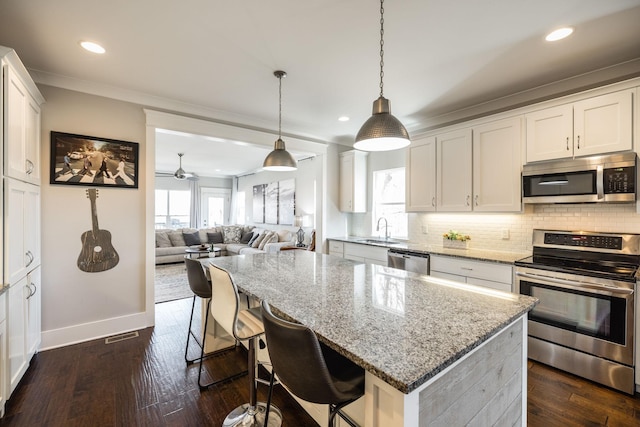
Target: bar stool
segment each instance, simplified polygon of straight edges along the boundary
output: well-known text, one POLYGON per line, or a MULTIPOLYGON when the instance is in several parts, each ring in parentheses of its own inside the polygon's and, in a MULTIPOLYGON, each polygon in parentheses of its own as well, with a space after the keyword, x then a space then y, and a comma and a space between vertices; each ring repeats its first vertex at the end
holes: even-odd
MULTIPOLYGON (((189 286, 194 294, 193 298, 186 346, 185 351, 185 360, 187 364, 191 364, 195 362, 199 362, 198 383, 200 390, 205 389, 213 385, 240 377, 246 375, 248 371, 244 371, 219 380, 216 380, 206 384, 201 383, 202 370, 203 360, 207 357, 204 355, 208 321, 212 295, 212 288, 211 283, 206 277, 205 271, 201 263, 197 260, 185 256, 185 262, 189 286), (196 296, 204 299, 208 299, 205 322, 203 332, 202 341, 201 343, 192 330, 193 317, 196 300, 196 296), (188 359, 188 352, 192 336, 200 348, 200 357, 193 359, 188 359)), ((216 355, 222 352, 215 352, 216 355)))
POLYGON ((238 289, 230 274, 225 270, 215 265, 210 265, 209 270, 212 283, 212 298, 211 313, 221 327, 240 341, 248 341, 248 366, 250 382, 250 401, 238 407, 228 414, 223 423, 223 427, 237 426, 248 427, 268 426, 279 427, 282 419, 280 411, 275 405, 268 408, 264 402, 257 402, 257 383, 256 376, 257 366, 256 345, 260 335, 264 334, 260 307, 251 308, 240 310, 238 289), (268 424, 265 423, 265 416, 269 412, 268 424))
POLYGON ((273 315, 266 301, 262 301, 262 318, 267 346, 273 369, 267 406, 269 407, 274 378, 276 374, 280 382, 292 393, 299 398, 309 402, 329 405, 329 426, 334 426, 336 415, 340 417, 353 427, 359 426, 341 409, 364 395, 365 372, 362 368, 320 342, 314 332, 306 326, 286 321, 273 315))

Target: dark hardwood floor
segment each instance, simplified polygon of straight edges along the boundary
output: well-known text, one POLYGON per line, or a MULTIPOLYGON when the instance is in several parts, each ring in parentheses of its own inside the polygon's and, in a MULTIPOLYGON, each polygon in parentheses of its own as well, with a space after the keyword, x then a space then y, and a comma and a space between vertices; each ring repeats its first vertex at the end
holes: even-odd
MULTIPOLYGON (((156 327, 139 331, 139 337, 110 344, 98 340, 43 352, 35 356, 32 365, 7 404, 5 417, 0 422, 0 426, 190 426, 219 426, 227 413, 241 403, 248 401, 249 384, 246 376, 201 392, 196 386, 198 364, 186 366, 183 358, 191 299, 156 304, 156 327)), ((528 426, 640 426, 640 398, 629 396, 535 362, 529 362, 528 426)), ((283 412, 284 426, 318 426, 281 387, 275 387, 274 402, 283 412)), ((208 359, 206 364, 208 370, 218 379, 246 367, 246 351, 239 350, 208 359)), ((267 386, 259 386, 259 400, 266 400, 267 386)))

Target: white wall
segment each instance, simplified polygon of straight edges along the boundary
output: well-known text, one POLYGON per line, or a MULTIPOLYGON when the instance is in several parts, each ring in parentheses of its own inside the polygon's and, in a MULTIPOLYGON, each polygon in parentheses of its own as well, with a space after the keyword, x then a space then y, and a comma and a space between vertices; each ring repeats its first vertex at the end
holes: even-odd
POLYGON ((324 191, 323 174, 325 155, 318 156, 298 161, 298 170, 289 172, 276 172, 262 171, 254 174, 238 177, 238 192, 245 192, 245 209, 246 215, 244 220, 245 224, 273 230, 279 230, 284 229, 296 232, 299 228, 291 225, 261 224, 253 222, 253 186, 289 179, 295 179, 295 215, 313 214, 313 225, 303 228, 305 232, 305 238, 308 239, 312 229, 316 229, 317 242, 322 240, 324 234, 323 225, 322 195, 324 191))
POLYGON ((147 188, 145 181, 145 118, 141 107, 128 103, 47 86, 39 86, 47 102, 42 107, 42 233, 42 349, 48 348, 146 326, 143 314, 145 310, 144 281, 145 192, 147 188), (50 134, 51 130, 137 142, 140 144, 139 189, 98 188, 97 211, 100 228, 111 232, 113 245, 119 255, 119 264, 111 270, 98 273, 85 273, 77 268, 77 258, 81 249, 81 234, 92 228, 90 205, 85 193, 87 187, 55 185, 48 184, 50 149, 50 134))

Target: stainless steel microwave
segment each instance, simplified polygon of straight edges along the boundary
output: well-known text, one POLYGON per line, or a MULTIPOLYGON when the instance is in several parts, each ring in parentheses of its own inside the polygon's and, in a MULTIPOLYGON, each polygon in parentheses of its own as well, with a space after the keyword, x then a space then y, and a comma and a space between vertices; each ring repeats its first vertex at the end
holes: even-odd
POLYGON ((632 202, 636 200, 636 183, 637 155, 631 151, 626 153, 536 163, 524 166, 522 174, 523 203, 577 203, 612 202, 632 202))

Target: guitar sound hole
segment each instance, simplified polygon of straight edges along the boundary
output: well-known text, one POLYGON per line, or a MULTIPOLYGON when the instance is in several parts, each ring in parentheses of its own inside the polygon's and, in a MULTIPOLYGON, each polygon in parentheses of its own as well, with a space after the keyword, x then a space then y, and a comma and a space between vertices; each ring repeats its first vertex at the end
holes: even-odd
POLYGON ((98 253, 102 251, 102 247, 100 246, 95 246, 94 248, 94 252, 98 253))

